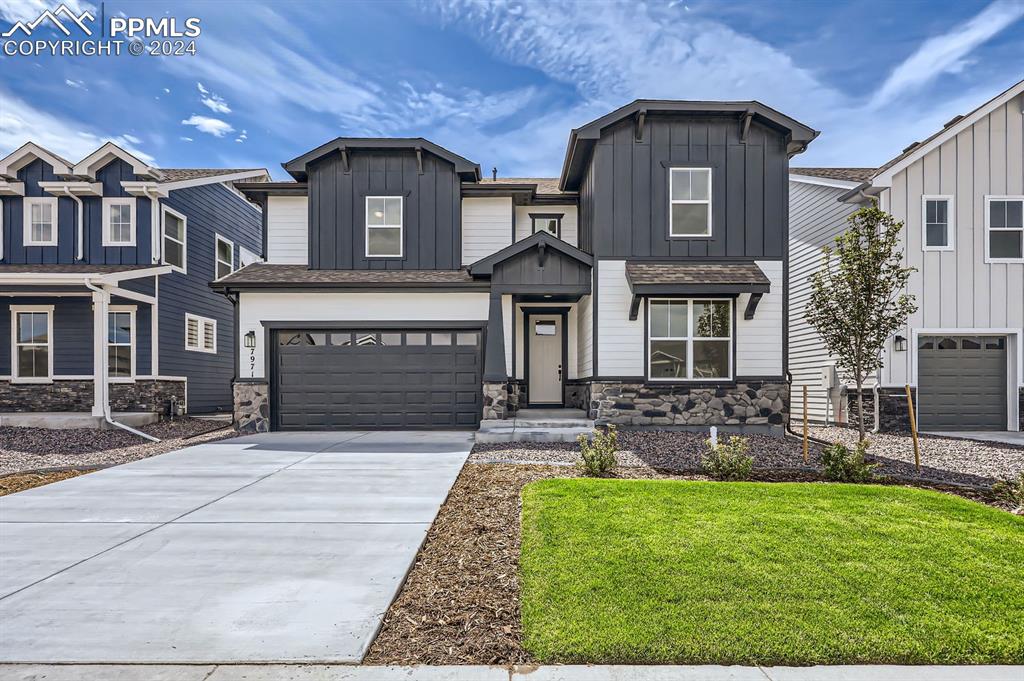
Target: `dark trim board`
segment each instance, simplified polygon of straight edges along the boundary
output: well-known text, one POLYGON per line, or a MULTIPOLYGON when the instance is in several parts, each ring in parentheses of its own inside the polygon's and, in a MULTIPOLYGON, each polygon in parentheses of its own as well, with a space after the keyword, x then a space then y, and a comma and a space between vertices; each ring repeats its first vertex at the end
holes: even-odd
POLYGON ((560 408, 565 406, 565 388, 568 371, 568 307, 558 307, 554 306, 549 308, 537 307, 522 308, 524 319, 523 327, 524 359, 524 380, 527 386, 527 408, 560 408), (559 403, 534 403, 529 400, 532 393, 530 389, 530 338, 529 333, 531 316, 552 316, 557 314, 561 319, 561 343, 562 349, 560 383, 560 388, 559 392, 561 399, 559 403))

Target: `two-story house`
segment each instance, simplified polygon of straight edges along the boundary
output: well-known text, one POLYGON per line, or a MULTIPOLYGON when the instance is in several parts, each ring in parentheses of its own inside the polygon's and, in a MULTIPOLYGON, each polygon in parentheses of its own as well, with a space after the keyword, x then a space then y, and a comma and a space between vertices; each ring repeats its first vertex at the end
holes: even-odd
MULTIPOLYGON (((5 302, 0 327, 0 412, 5 412, 5 422, 15 422, 10 413, 86 412, 102 421, 113 412, 166 413, 172 397, 191 413, 227 412, 231 407, 230 383, 234 373, 234 314, 229 301, 208 289, 209 282, 261 257, 261 217, 258 210, 230 185, 231 181, 268 179, 265 169, 158 169, 108 142, 76 164, 30 142, 0 160, 0 294, 5 302)), ((25 422, 46 423, 37 416, 25 422)))
POLYGON ((212 284, 237 302, 240 367, 235 386, 236 418, 243 429, 474 427, 483 419, 505 418, 522 407, 573 407, 587 410, 598 423, 676 427, 720 426, 781 430, 788 416, 786 306, 788 164, 818 133, 757 102, 691 102, 639 100, 572 131, 559 178, 481 178, 479 165, 426 140, 339 138, 283 164, 295 182, 237 185, 264 209, 266 260, 212 284))
MULTIPOLYGON (((1017 430, 1024 428, 1024 357, 1021 352, 1024 323, 1024 80, 965 115, 955 117, 928 139, 914 143, 879 169, 802 169, 793 173, 791 242, 793 263, 801 260, 802 276, 791 279, 793 300, 806 301, 808 276, 820 258, 820 248, 845 229, 845 216, 865 202, 874 202, 906 225, 900 236, 905 265, 916 269, 906 287, 919 307, 906 326, 889 339, 883 351, 883 366, 866 395, 874 412, 866 420, 885 430, 910 430, 906 385, 911 386, 919 429, 930 431, 1017 430)), ((820 372, 832 363, 813 331, 806 326, 801 305, 792 306, 793 360, 819 400, 808 409, 810 419, 850 420, 852 414, 835 389, 828 403, 821 396, 820 372)))

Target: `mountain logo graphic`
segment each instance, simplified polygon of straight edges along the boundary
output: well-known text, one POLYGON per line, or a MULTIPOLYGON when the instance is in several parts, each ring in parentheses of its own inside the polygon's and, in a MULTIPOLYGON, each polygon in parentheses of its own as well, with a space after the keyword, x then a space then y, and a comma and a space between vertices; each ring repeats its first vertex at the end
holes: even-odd
POLYGON ((87 10, 77 15, 63 3, 54 11, 47 9, 33 21, 27 23, 19 20, 7 31, 1 35, 5 38, 11 37, 19 30, 29 37, 45 20, 51 22, 56 28, 67 36, 71 36, 71 32, 59 18, 61 17, 75 25, 87 35, 92 36, 92 30, 85 24, 85 20, 95 21, 95 16, 87 10))

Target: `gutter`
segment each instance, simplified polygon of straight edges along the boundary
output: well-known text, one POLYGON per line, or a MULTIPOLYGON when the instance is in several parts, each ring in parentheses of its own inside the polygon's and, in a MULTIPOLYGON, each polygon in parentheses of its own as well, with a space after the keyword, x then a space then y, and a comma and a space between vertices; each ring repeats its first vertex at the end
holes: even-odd
MULTIPOLYGON (((94 381, 101 381, 103 386, 103 415, 105 422, 116 427, 124 430, 153 442, 160 442, 160 439, 121 423, 113 420, 111 416, 108 391, 109 387, 109 378, 106 371, 100 371, 98 376, 94 374, 94 381)), ((101 288, 94 285, 91 280, 86 279, 84 283, 86 287, 96 293, 109 297, 109 293, 101 288)))

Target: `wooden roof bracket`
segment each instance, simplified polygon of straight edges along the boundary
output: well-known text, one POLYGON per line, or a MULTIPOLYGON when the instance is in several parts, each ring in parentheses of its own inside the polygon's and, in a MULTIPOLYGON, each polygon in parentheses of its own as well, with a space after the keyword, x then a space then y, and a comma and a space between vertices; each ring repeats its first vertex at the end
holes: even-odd
POLYGON ((744 320, 751 320, 754 318, 756 309, 763 296, 763 293, 752 293, 747 302, 744 312, 744 320))
POLYGON ((635 142, 643 142, 643 137, 645 120, 647 111, 644 109, 640 109, 637 113, 635 123, 634 138, 635 142))
POLYGON ((642 300, 641 296, 637 294, 634 294, 631 301, 629 312, 629 321, 635 321, 638 319, 638 315, 642 300))
POLYGON ((344 174, 350 174, 351 170, 348 150, 344 146, 340 149, 342 160, 343 170, 344 174))
POLYGON ((539 264, 540 268, 544 268, 545 264, 546 256, 546 243, 542 242, 538 243, 539 259, 539 264))
POLYGON ((422 149, 421 147, 416 147, 415 151, 416 153, 418 174, 424 174, 423 168, 422 149))
POLYGON ((749 131, 752 119, 754 114, 752 110, 748 109, 742 114, 742 118, 740 136, 740 142, 746 144, 748 141, 749 131))

